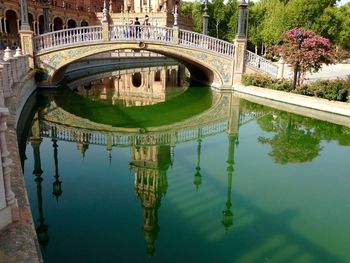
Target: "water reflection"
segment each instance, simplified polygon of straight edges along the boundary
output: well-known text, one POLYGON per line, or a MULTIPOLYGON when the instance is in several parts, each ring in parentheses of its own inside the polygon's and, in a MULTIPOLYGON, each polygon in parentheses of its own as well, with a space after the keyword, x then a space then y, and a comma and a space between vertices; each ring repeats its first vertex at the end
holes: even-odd
POLYGON ((48 231, 48 226, 45 222, 45 219, 43 213, 43 208, 42 185, 42 181, 43 181, 42 177, 43 171, 41 167, 40 149, 40 145, 42 141, 40 132, 39 119, 39 114, 36 114, 32 128, 32 135, 30 138, 30 142, 33 149, 34 162, 34 166, 33 175, 36 176, 34 180, 36 184, 37 194, 37 199, 39 214, 39 224, 36 229, 37 234, 39 242, 42 246, 44 250, 47 245, 49 240, 48 231))
POLYGON ((135 193, 138 199, 140 200, 143 211, 143 227, 142 227, 147 245, 147 255, 152 256, 155 251, 155 246, 154 244, 160 230, 160 227, 158 223, 158 210, 161 205, 161 199, 166 193, 168 188, 167 171, 171 164, 170 145, 161 145, 149 146, 146 145, 142 146, 132 146, 131 151, 132 155, 129 167, 134 171, 135 181, 134 179, 135 189, 135 193))
POLYGON ((76 80, 68 84, 69 88, 75 90, 80 95, 95 101, 102 101, 111 105, 122 104, 127 107, 153 105, 170 99, 184 92, 188 87, 186 80, 184 65, 177 64, 164 66, 153 66, 128 69, 112 71, 112 72, 101 73, 76 80))
MULTIPOLYGON (((48 230, 53 218, 44 214, 49 210, 47 204, 43 210, 45 192, 42 175, 43 171, 40 154, 41 141, 51 139, 49 152, 53 154, 54 168, 54 180, 52 193, 57 201, 77 190, 77 185, 70 187, 64 179, 65 171, 60 178, 59 167, 58 150, 73 142, 84 160, 87 150, 96 151, 95 145, 101 146, 110 163, 121 156, 111 157, 116 149, 131 149, 127 158, 128 166, 133 175, 133 184, 129 191, 133 188, 142 215, 137 216, 141 222, 134 229, 142 225, 142 232, 138 235, 145 240, 143 244, 147 255, 155 257, 162 253, 161 249, 164 236, 169 234, 166 227, 169 219, 162 211, 167 211, 169 204, 165 196, 186 188, 184 184, 174 186, 170 171, 180 163, 176 163, 175 154, 182 145, 191 145, 190 152, 196 154, 190 158, 189 169, 184 171, 192 176, 188 185, 193 194, 211 204, 202 204, 205 209, 216 211, 205 223, 199 220, 200 214, 194 214, 192 223, 201 222, 190 235, 198 235, 198 243, 204 239, 196 231, 200 232, 204 224, 210 225, 213 220, 218 223, 220 230, 228 236, 232 230, 240 238, 239 247, 233 253, 244 262, 259 262, 259 260, 250 260, 259 249, 278 254, 280 250, 272 251, 274 246, 279 247, 281 241, 301 249, 306 246, 315 259, 336 259, 333 255, 326 253, 322 248, 308 240, 290 226, 291 222, 298 217, 300 211, 286 207, 277 213, 266 211, 250 200, 244 191, 238 193, 234 183, 243 177, 249 177, 249 173, 237 179, 236 160, 240 157, 235 155, 243 137, 247 136, 245 126, 255 126, 262 130, 254 139, 261 146, 268 146, 268 158, 261 155, 257 157, 266 161, 270 156, 277 165, 295 163, 310 163, 321 155, 324 141, 336 141, 342 145, 350 145, 350 128, 322 122, 265 107, 242 100, 231 94, 213 94, 210 98, 212 102, 210 109, 197 114, 191 115, 181 121, 163 126, 149 127, 115 127, 91 121, 74 114, 61 107, 56 96, 51 96, 46 106, 40 109, 35 116, 29 138, 33 151, 34 171, 39 220, 36 225, 39 241, 44 250, 49 243, 48 230), (225 163, 211 170, 224 176, 224 190, 220 189, 214 198, 208 188, 213 186, 210 181, 213 175, 207 173, 208 151, 214 151, 225 163), (215 151, 217 141, 212 141, 218 135, 225 137, 224 146, 215 151), (260 244, 269 244, 266 249, 260 244), (61 184, 65 185, 63 193, 61 184), (210 148, 206 143, 211 141, 210 148)), ((50 242, 54 243, 60 230, 50 228, 50 242)), ((118 234, 132 233, 133 229, 121 230, 116 222, 113 226, 118 234)), ((268 176, 259 170, 255 179, 250 181, 250 186, 262 178, 268 176)), ((112 97, 101 97, 97 91, 95 95, 87 94, 97 100, 104 100, 112 97)), ((208 238, 210 245, 217 245, 214 241, 217 235, 217 231, 208 238)), ((185 199, 190 196, 187 192, 180 205, 183 206, 192 201, 185 199)), ((232 239, 219 244, 229 249, 232 239)), ((93 164, 86 162, 82 164, 92 168, 99 162, 95 159, 93 164)), ((258 159, 248 160, 252 166, 260 164, 258 159)), ((107 161, 98 170, 105 171, 107 161)), ((179 213, 177 209, 171 216, 177 217, 179 213)), ((209 165, 216 165, 217 158, 209 165)), ((102 175, 97 181, 105 181, 102 175)), ((297 256, 292 249, 291 255, 297 256)), ((47 155, 47 149, 41 148, 47 155)), ((251 153, 252 158, 258 156, 251 153)), ((253 191, 260 191, 258 187, 253 191)), ((268 183, 274 184, 275 180, 268 183)))
POLYGON ((247 107, 253 110, 257 107, 261 110, 265 110, 266 114, 257 120, 257 122, 262 130, 267 132, 273 136, 259 136, 258 140, 261 144, 265 144, 271 146, 271 151, 269 154, 274 161, 279 164, 298 163, 304 163, 313 161, 317 157, 319 156, 322 150, 321 141, 324 140, 336 140, 341 145, 350 145, 350 129, 344 126, 336 125, 297 115, 290 113, 277 110, 270 110, 265 106, 250 103, 246 103, 247 107))

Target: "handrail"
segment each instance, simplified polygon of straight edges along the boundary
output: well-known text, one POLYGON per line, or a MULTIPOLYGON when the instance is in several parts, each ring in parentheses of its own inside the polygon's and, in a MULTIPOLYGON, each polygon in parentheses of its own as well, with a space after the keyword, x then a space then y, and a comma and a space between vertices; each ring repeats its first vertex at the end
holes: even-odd
POLYGON ((88 43, 100 41, 102 40, 102 26, 91 26, 87 27, 83 27, 61 30, 47 33, 37 36, 33 38, 34 46, 34 52, 44 51, 59 47, 64 46, 75 44, 79 44, 88 42, 88 43))
POLYGON ((278 72, 278 65, 252 52, 247 50, 245 54, 245 60, 247 64, 253 67, 259 71, 260 71, 269 75, 272 77, 277 78, 278 72))
MULTIPOLYGON (((205 35, 185 30, 176 30, 171 27, 163 27, 135 25, 111 25, 108 29, 108 37, 109 41, 124 41, 122 40, 139 41, 141 46, 143 41, 151 42, 175 44, 182 46, 204 50, 225 56, 232 57, 234 52, 234 44, 205 35), (174 36, 176 32, 179 36, 174 36)), ((98 42, 103 40, 102 31, 102 26, 90 26, 88 27, 83 27, 61 30, 43 34, 33 38, 34 46, 34 52, 40 52, 71 45, 78 45, 84 43, 98 42)))
POLYGON ((131 40, 144 41, 142 40, 161 42, 171 43, 173 40, 173 28, 165 27, 148 26, 134 25, 112 25, 109 29, 109 33, 110 41, 121 40, 131 40))
POLYGON ((180 29, 179 41, 181 46, 182 45, 191 47, 195 47, 200 49, 207 50, 227 56, 232 56, 234 51, 234 46, 233 44, 223 40, 215 38, 202 34, 190 31, 180 29))

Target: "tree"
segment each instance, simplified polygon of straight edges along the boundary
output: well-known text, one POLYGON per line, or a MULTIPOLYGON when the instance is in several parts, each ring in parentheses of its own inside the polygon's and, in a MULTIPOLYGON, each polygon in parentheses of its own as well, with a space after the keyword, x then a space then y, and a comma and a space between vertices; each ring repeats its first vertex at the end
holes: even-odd
POLYGON ((284 34, 283 43, 279 46, 275 47, 274 52, 282 56, 285 62, 293 66, 294 67, 298 62, 300 67, 301 83, 303 82, 304 75, 306 71, 313 72, 317 72, 321 68, 322 64, 331 64, 335 62, 335 51, 332 45, 329 40, 316 34, 310 30, 306 30, 299 28, 295 28, 288 31, 284 34), (300 49, 298 49, 298 42, 297 35, 299 31, 302 34, 303 38, 300 49))
POLYGON ((225 15, 224 4, 223 0, 213 0, 212 7, 213 5, 213 18, 215 22, 216 33, 216 37, 219 38, 219 26, 224 19, 225 19, 225 15))
POLYGON ((262 38, 263 42, 269 46, 271 45, 278 44, 282 39, 283 33, 288 29, 285 24, 285 5, 278 0, 270 0, 266 5, 266 10, 264 20, 259 22, 262 24, 262 29, 260 33, 262 38))
POLYGON ((181 7, 181 11, 180 9, 181 14, 188 16, 191 16, 192 14, 193 24, 193 31, 201 33, 202 31, 202 15, 203 5, 199 2, 182 2, 181 7))
POLYGON ((228 0, 225 6, 224 11, 225 16, 224 23, 225 24, 227 25, 227 28, 225 32, 224 33, 224 39, 226 39, 228 41, 232 41, 234 38, 236 33, 238 16, 238 5, 237 0, 228 0))

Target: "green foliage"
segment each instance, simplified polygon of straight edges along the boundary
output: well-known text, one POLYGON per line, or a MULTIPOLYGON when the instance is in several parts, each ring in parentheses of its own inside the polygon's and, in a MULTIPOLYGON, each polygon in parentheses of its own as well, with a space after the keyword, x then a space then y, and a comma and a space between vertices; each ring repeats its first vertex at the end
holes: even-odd
POLYGON ((181 11, 180 9, 181 14, 185 15, 186 16, 192 16, 193 22, 193 31, 201 33, 202 31, 202 11, 204 7, 203 6, 200 2, 182 2, 181 7, 181 11))
MULTIPOLYGON (((238 15, 238 7, 237 0, 229 0, 225 4, 223 0, 216 0, 208 3, 208 13, 209 17, 208 30, 208 34, 211 36, 220 38, 227 41, 232 41, 235 35, 236 31, 238 15)), ((204 8, 204 4, 200 2, 182 2, 181 9, 181 13, 185 15, 192 14, 194 25, 194 32, 202 32, 202 17, 204 8)))
POLYGON ((37 82, 40 82, 47 79, 47 75, 46 71, 42 68, 35 66, 34 70, 35 74, 35 77, 34 77, 37 82))
POLYGON ((248 38, 249 42, 258 47, 263 44, 268 46, 276 44, 281 41, 283 33, 293 28, 302 28, 306 30, 313 30, 318 34, 331 40, 336 45, 346 50, 350 50, 350 3, 339 7, 336 4, 336 0, 272 0, 261 0, 256 3, 250 3, 248 38))
POLYGON ((340 79, 334 80, 330 80, 318 81, 301 86, 296 88, 295 92, 299 94, 318 97, 330 100, 341 101, 345 102, 348 101, 348 97, 350 93, 350 78, 344 80, 340 79))
POLYGON ((257 121, 260 128, 270 135, 257 138, 260 143, 271 147, 271 151, 269 154, 276 163, 284 165, 290 163, 302 163, 309 162, 316 158, 320 153, 322 149, 321 142, 322 140, 338 142, 341 145, 350 145, 350 128, 314 119, 270 108, 247 101, 241 100, 241 105, 242 111, 251 111, 264 113, 257 121))
POLYGON ((277 79, 273 79, 265 75, 259 74, 244 74, 242 78, 242 84, 248 86, 250 85, 259 87, 291 92, 303 95, 309 96, 313 96, 326 99, 331 100, 346 102, 350 102, 350 76, 346 79, 326 80, 318 81, 306 84, 299 86, 294 90, 290 81, 277 79))
POLYGON ((260 74, 244 74, 242 80, 242 84, 247 86, 250 85, 260 87, 273 89, 283 91, 291 91, 292 89, 292 84, 290 81, 278 79, 274 79, 268 76, 260 74))

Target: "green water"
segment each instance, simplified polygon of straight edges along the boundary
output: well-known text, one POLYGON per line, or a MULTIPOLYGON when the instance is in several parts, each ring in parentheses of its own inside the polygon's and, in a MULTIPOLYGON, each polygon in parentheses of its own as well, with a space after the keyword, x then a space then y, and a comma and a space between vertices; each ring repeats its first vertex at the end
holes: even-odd
MULTIPOLYGON (((45 262, 350 262, 350 176, 349 171, 350 149, 350 128, 269 108, 227 95, 218 100, 213 99, 221 96, 204 89, 190 89, 166 102, 145 107, 117 108, 81 97, 74 93, 48 94, 31 123, 25 151, 24 172, 30 202, 45 262), (117 132, 119 126, 142 128, 128 130, 134 139, 114 141, 107 136, 117 132), (90 127, 77 127, 99 121, 100 117, 102 123, 110 125, 110 131, 91 131, 90 127), (57 107, 71 114, 73 128, 66 124, 54 114, 57 107), (161 133, 170 140, 157 141, 161 133), (222 109, 211 116, 210 111, 216 107, 222 109), (87 118, 90 122, 83 122, 80 118, 87 118), (182 130, 176 123, 184 123, 182 130), (149 132, 154 125, 155 132, 149 132)), ((124 129, 123 136, 128 134, 124 129)))

